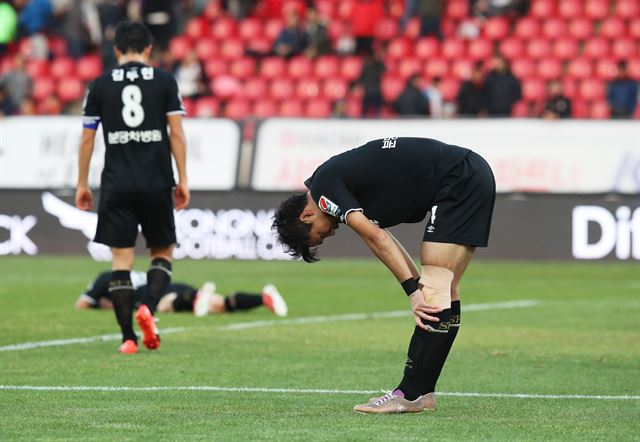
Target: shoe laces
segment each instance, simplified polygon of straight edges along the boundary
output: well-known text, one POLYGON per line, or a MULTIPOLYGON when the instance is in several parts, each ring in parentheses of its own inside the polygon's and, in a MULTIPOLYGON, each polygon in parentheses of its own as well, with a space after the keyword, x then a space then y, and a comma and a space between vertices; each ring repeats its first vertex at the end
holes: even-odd
POLYGON ((391 391, 381 390, 386 393, 385 394, 374 401, 375 406, 380 406, 398 397, 393 391, 391 391))

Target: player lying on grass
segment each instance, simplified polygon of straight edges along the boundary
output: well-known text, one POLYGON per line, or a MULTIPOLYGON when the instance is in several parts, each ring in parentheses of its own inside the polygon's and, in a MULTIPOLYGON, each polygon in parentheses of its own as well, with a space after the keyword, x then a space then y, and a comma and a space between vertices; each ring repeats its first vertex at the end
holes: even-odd
POLYGON ((354 411, 365 413, 411 413, 435 408, 435 386, 460 327, 460 281, 476 247, 487 247, 495 196, 495 183, 491 169, 483 158, 468 149, 443 143, 433 139, 393 137, 375 140, 331 158, 321 165, 305 183, 309 191, 295 195, 284 201, 276 212, 273 225, 281 242, 294 257, 301 257, 308 262, 317 262, 317 246, 334 234, 340 222, 348 225, 360 236, 371 250, 391 271, 409 298, 416 324, 409 346, 403 377, 397 387, 385 395, 354 407, 354 411), (417 223, 424 219, 429 211, 430 215, 421 243, 421 271, 417 268, 410 255, 386 228, 404 223, 417 223))
MULTIPOLYGON (((185 312, 192 312, 198 317, 219 313, 231 313, 236 311, 249 310, 263 305, 278 316, 286 316, 288 312, 288 306, 274 285, 270 284, 264 286, 260 294, 237 292, 231 296, 225 296, 215 292, 215 283, 206 281, 199 290, 185 283, 176 282, 169 285, 165 290, 157 306, 157 311, 162 313, 185 312)), ((77 309, 89 309, 93 308, 112 309, 113 305, 109 289, 111 277, 111 272, 104 272, 88 285, 86 290, 79 297, 74 304, 77 309)), ((135 290, 134 295, 135 303, 140 304, 144 298, 147 288, 147 274, 137 271, 131 271, 131 278, 132 284, 135 290)))

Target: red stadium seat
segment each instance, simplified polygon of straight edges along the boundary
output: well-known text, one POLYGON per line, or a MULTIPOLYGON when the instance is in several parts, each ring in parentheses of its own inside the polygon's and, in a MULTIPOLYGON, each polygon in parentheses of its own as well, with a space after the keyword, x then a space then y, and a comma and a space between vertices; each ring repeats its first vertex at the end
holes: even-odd
POLYGON ((282 101, 279 110, 278 115, 285 117, 302 117, 304 114, 304 108, 302 102, 298 99, 288 99, 282 101))
POLYGON ((248 41, 245 41, 245 46, 248 50, 253 51, 260 54, 265 54, 270 52, 272 48, 272 43, 270 39, 264 36, 256 37, 248 41))
POLYGON ((578 93, 578 84, 575 80, 575 79, 568 77, 564 77, 562 80, 563 91, 564 95, 565 95, 570 98, 575 98, 578 93))
POLYGON ((555 39, 563 37, 567 34, 567 22, 563 19, 559 17, 551 17, 544 21, 543 20, 542 29, 542 36, 548 39, 555 39))
POLYGON ((412 56, 412 48, 413 42, 411 42, 405 38, 398 38, 389 42, 387 49, 386 55, 392 59, 403 59, 412 56))
POLYGON ((595 60, 608 55, 610 51, 610 47, 609 42, 607 39, 600 37, 594 37, 593 39, 587 40, 584 47, 583 54, 595 60))
POLYGON ((222 15, 222 11, 221 2, 217 1, 208 1, 203 13, 203 15, 208 21, 212 21, 216 19, 222 15))
POLYGON ((404 0, 389 0, 388 10, 388 14, 392 17, 398 20, 403 16, 404 12, 405 3, 404 0))
POLYGON ((542 101, 546 96, 546 87, 545 82, 539 79, 531 78, 533 79, 527 79, 522 82, 522 95, 524 99, 531 102, 535 102, 542 101))
POLYGON ((608 0, 587 0, 584 8, 585 15, 593 20, 600 20, 604 18, 608 15, 609 4, 608 0))
POLYGON ((537 73, 539 77, 545 80, 551 80, 560 78, 562 74, 562 63, 558 60, 551 58, 545 58, 538 62, 537 69, 537 73))
POLYGON ((583 0, 560 0, 557 8, 559 16, 570 19, 581 16, 583 12, 583 0))
POLYGON ((329 38, 334 41, 338 40, 342 35, 346 33, 347 26, 346 26, 345 22, 337 20, 333 20, 328 23, 328 30, 329 38))
POLYGON ((555 15, 555 0, 533 0, 533 1, 530 7, 530 14, 535 17, 541 19, 545 19, 551 17, 555 15))
POLYGON ((380 41, 386 41, 390 40, 398 35, 398 24, 397 20, 389 17, 385 17, 377 23, 375 30, 375 38, 380 41))
POLYGON ((269 90, 271 98, 282 99, 288 99, 294 97, 294 85, 290 79, 286 78, 276 78, 272 80, 269 90))
POLYGON ((227 39, 222 42, 220 49, 220 56, 228 60, 236 59, 244 55, 244 49, 242 41, 238 39, 227 39))
POLYGON ((75 63, 73 59, 69 57, 62 57, 54 59, 51 63, 50 68, 50 72, 51 76, 57 79, 68 78, 72 76, 75 69, 75 63))
POLYGON ((493 41, 503 39, 509 35, 510 29, 510 25, 509 20, 505 17, 499 16, 494 17, 490 17, 485 23, 483 27, 483 35, 487 38, 493 41))
POLYGON ((613 42, 612 52, 613 56, 622 59, 632 59, 638 55, 638 42, 630 38, 626 38, 622 39, 618 39, 613 42))
POLYGON ((414 74, 420 73, 424 69, 424 64, 422 61, 415 58, 409 58, 400 60, 397 71, 401 77, 405 78, 405 79, 414 74))
POLYGON ((416 57, 423 59, 428 59, 439 55, 440 46, 440 42, 436 38, 432 37, 425 37, 421 38, 415 42, 414 52, 416 57))
POLYGON ((574 59, 577 55, 579 50, 579 46, 577 42, 574 38, 570 37, 566 37, 554 41, 552 52, 554 56, 560 59, 565 60, 569 60, 574 59))
POLYGON ((248 99, 256 100, 261 99, 268 96, 268 87, 267 82, 264 78, 252 76, 246 79, 243 88, 243 96, 248 99))
POLYGON ((419 19, 414 17, 409 20, 405 26, 404 32, 404 36, 408 38, 413 41, 414 41, 420 38, 421 24, 419 19))
POLYGON ((526 118, 530 116, 530 107, 528 102, 524 100, 520 100, 513 105, 511 116, 517 118, 526 118))
POLYGON ((239 22, 238 29, 238 34, 243 40, 248 41, 262 36, 262 22, 258 18, 252 17, 247 17, 239 22))
POLYGON ((340 60, 334 56, 322 56, 315 61, 314 69, 314 73, 316 77, 323 78, 333 78, 339 75, 340 60))
POLYGON ((532 77, 535 73, 535 64, 531 59, 527 58, 521 58, 514 60, 511 64, 511 69, 513 73, 517 78, 522 79, 528 78, 532 77))
POLYGON ((353 0, 343 0, 339 2, 338 9, 338 14, 337 14, 339 18, 345 20, 349 20, 351 17, 352 11, 355 1, 353 0))
MULTIPOLYGON (((3 75, 15 68, 14 58, 10 57, 3 57, 1 58, 0 59, 0 75, 3 75)), ((48 65, 47 67, 47 72, 48 70, 48 65)))
POLYGON ((445 16, 451 19, 458 20, 462 20, 470 15, 469 6, 468 0, 450 0, 446 2, 445 16))
POLYGON ((217 40, 222 41, 236 36, 237 32, 237 28, 236 23, 232 18, 226 17, 219 17, 213 24, 211 29, 211 33, 213 37, 217 40))
POLYGON ((640 39, 640 17, 634 19, 631 19, 629 22, 628 33, 628 37, 636 39, 640 39))
POLYGON ((305 112, 305 116, 311 118, 328 118, 331 114, 331 105, 329 101, 325 99, 317 98, 307 102, 305 112))
POLYGON ((589 115, 587 104, 584 100, 580 99, 572 100, 572 118, 587 118, 589 115))
POLYGON ((195 44, 195 50, 198 58, 205 62, 209 60, 218 55, 219 49, 218 42, 212 38, 208 37, 197 40, 195 44))
POLYGON ((620 38, 626 35, 626 32, 624 20, 618 17, 609 17, 603 21, 600 27, 600 35, 607 38, 611 39, 615 39, 620 38))
POLYGON ((267 20, 264 24, 264 30, 263 28, 264 35, 273 41, 278 37, 284 26, 282 19, 278 18, 276 19, 271 19, 267 20))
POLYGON ((356 118, 360 118, 362 115, 362 102, 360 99, 352 98, 347 101, 347 114, 349 117, 356 118))
POLYGON ((440 78, 448 76, 449 64, 445 59, 441 58, 434 58, 426 61, 426 67, 424 72, 429 78, 440 77, 440 78))
POLYGON ((630 77, 636 79, 636 80, 640 80, 640 58, 634 58, 636 59, 632 59, 628 60, 627 65, 627 71, 630 77))
POLYGON ((25 64, 25 70, 29 76, 33 79, 45 77, 49 75, 49 63, 44 60, 39 60, 28 60, 25 64))
POLYGON ((83 83, 79 79, 75 78, 62 78, 58 84, 57 91, 57 95, 60 100, 64 102, 69 102, 79 100, 83 97, 85 91, 83 83))
POLYGON ((191 43, 190 39, 184 36, 177 36, 172 38, 169 44, 169 50, 173 58, 177 60, 182 60, 185 56, 191 49, 191 43))
POLYGON ((353 80, 357 79, 360 75, 362 68, 362 59, 359 57, 353 56, 343 57, 341 62, 340 69, 341 74, 345 79, 353 80))
POLYGON ((251 110, 250 104, 247 100, 243 99, 230 100, 225 107, 224 113, 227 118, 236 119, 242 119, 246 118, 250 116, 251 110))
POLYGON ((40 115, 58 115, 61 113, 63 104, 57 97, 56 95, 52 95, 43 100, 42 100, 37 103, 37 113, 40 115))
POLYGON ((188 21, 184 31, 184 35, 193 41, 197 41, 202 38, 208 35, 209 27, 207 22, 203 18, 197 17, 199 18, 194 18, 188 21))
POLYGON ((61 57, 66 56, 67 52, 67 43, 65 39, 61 37, 55 36, 48 36, 48 46, 50 54, 56 57, 61 57))
POLYGON ((77 61, 76 72, 80 80, 85 81, 90 81, 94 79, 102 73, 103 66, 101 58, 97 55, 87 55, 82 57, 77 61))
POLYGON ((255 102, 253 107, 252 114, 259 118, 266 118, 278 115, 278 108, 277 104, 274 100, 268 99, 263 99, 255 102))
POLYGON ((541 32, 539 22, 535 18, 529 17, 524 17, 516 23, 513 35, 522 39, 527 40, 539 37, 541 32))
POLYGON ((605 85, 603 81, 599 79, 589 78, 581 81, 579 88, 580 97, 589 101, 599 100, 603 100, 605 97, 605 85))
POLYGON ((460 83, 457 79, 449 77, 442 80, 441 85, 440 83, 440 88, 444 101, 449 102, 455 101, 460 88, 460 83))
POLYGON ((465 80, 470 78, 472 73, 474 63, 468 59, 461 59, 454 61, 451 68, 451 72, 455 75, 455 77, 460 79, 465 80))
POLYGON ((207 76, 211 78, 222 74, 226 74, 228 72, 229 64, 228 62, 222 59, 218 58, 214 58, 209 60, 204 63, 204 69, 207 76))
POLYGON ((238 78, 248 78, 254 75, 256 68, 256 60, 252 58, 248 57, 243 57, 233 61, 229 72, 234 76, 238 78))
POLYGON ((596 73, 598 77, 606 81, 611 80, 616 77, 618 69, 617 68, 617 64, 615 60, 608 58, 604 58, 604 54, 603 57, 598 60, 596 64, 596 73))
POLYGON ((593 65, 590 59, 582 57, 584 58, 578 58, 570 61, 567 70, 567 74, 571 77, 575 79, 583 79, 590 78, 593 74, 593 65))
POLYGON ((600 100, 592 103, 590 111, 590 117, 596 119, 608 119, 611 115, 609 106, 606 100, 600 100))
POLYGON ((404 88, 406 83, 406 80, 400 77, 387 75, 383 79, 381 86, 383 98, 388 102, 394 101, 400 94, 404 88))
POLYGON ((338 78, 331 78, 326 80, 323 84, 322 93, 323 96, 331 100, 343 99, 347 96, 348 90, 348 84, 345 80, 338 78))
POLYGON ((315 79, 309 78, 305 78, 300 80, 299 79, 296 89, 296 96, 303 99, 311 99, 320 96, 320 87, 318 83, 315 79))
POLYGON ((189 116, 194 115, 195 111, 195 104, 192 99, 186 98, 185 99, 184 96, 182 101, 187 115, 189 116))
POLYGON ((581 40, 585 40, 593 36, 593 24, 588 18, 578 17, 571 20, 569 24, 569 34, 575 38, 581 40))
POLYGON ((337 3, 333 0, 316 0, 315 5, 319 12, 321 16, 327 18, 331 19, 337 16, 337 3))
POLYGON ((210 87, 216 97, 223 99, 235 98, 240 96, 242 91, 242 85, 238 79, 232 76, 228 75, 220 75, 211 81, 210 87))
POLYGON ((456 59, 463 56, 466 52, 466 45, 464 41, 460 39, 456 38, 451 38, 443 41, 441 48, 441 52, 444 57, 451 60, 456 59))
POLYGON ((304 56, 297 56, 288 60, 287 67, 288 75, 293 78, 299 78, 306 77, 310 75, 312 71, 312 61, 308 57, 304 56))
POLYGON ((282 77, 285 73, 285 61, 280 57, 269 57, 262 60, 259 71, 263 77, 273 79, 282 77))
POLYGON ((540 39, 534 39, 529 41, 527 45, 527 54, 530 58, 539 59, 546 58, 551 52, 551 45, 548 40, 540 39))
POLYGON ((640 4, 635 0, 618 0, 616 3, 616 15, 628 19, 637 19, 640 15, 640 4))
POLYGON ((490 58, 493 54, 493 44, 489 40, 481 39, 479 38, 471 41, 468 47, 467 53, 469 57, 475 60, 484 60, 490 58))
POLYGON ((43 100, 54 93, 56 89, 56 85, 54 80, 49 77, 43 77, 41 78, 35 78, 33 81, 33 85, 32 94, 34 99, 38 101, 43 100))
POLYGON ((499 47, 500 53, 504 56, 510 60, 520 57, 524 54, 525 50, 524 44, 522 42, 519 38, 509 37, 500 42, 499 47))
POLYGON ((212 97, 204 97, 197 100, 194 105, 193 113, 195 117, 213 117, 219 115, 220 108, 218 100, 212 97))

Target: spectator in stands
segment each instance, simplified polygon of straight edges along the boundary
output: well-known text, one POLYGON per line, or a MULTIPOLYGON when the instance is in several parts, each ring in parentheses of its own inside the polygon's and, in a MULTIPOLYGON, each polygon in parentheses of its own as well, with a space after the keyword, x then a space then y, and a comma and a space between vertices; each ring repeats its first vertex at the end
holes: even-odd
POLYGON ((384 10, 381 0, 357 0, 353 6, 350 19, 353 34, 356 39, 356 54, 362 55, 373 54, 373 49, 374 37, 377 24, 384 17, 384 10))
POLYGON ((385 71, 385 67, 379 56, 372 54, 368 54, 365 58, 359 78, 353 83, 361 85, 363 89, 362 106, 362 116, 379 116, 383 103, 383 99, 381 89, 382 78, 385 71))
POLYGON ((334 118, 341 119, 348 118, 347 100, 342 99, 338 99, 332 103, 332 108, 331 117, 334 118))
POLYGON ((611 111, 611 116, 615 118, 626 118, 631 117, 634 113, 637 105, 638 97, 638 82, 627 75, 627 65, 625 61, 620 61, 617 66, 618 70, 617 77, 607 85, 607 98, 611 111))
POLYGON ((457 98, 457 103, 458 115, 466 117, 476 117, 486 115, 488 107, 487 91, 485 85, 485 81, 482 63, 477 63, 473 68, 470 78, 462 83, 457 98))
POLYGON ((470 0, 472 14, 478 17, 486 18, 486 17, 503 15, 514 16, 519 16, 526 15, 529 5, 529 0, 470 0))
POLYGON ((404 0, 404 12, 399 24, 401 28, 404 28, 409 21, 414 15, 416 10, 416 0, 404 0))
POLYGON ((6 51, 8 44, 12 42, 15 36, 17 28, 17 15, 10 2, 6 1, 0 1, 0 55, 3 55, 6 51))
POLYGON ((46 98, 41 104, 38 109, 38 113, 44 115, 59 115, 62 110, 62 103, 56 95, 51 95, 46 98))
POLYGON ((493 68, 489 73, 485 81, 485 85, 488 102, 488 115, 496 117, 503 117, 510 116, 513 105, 521 98, 521 88, 520 81, 515 77, 511 71, 507 60, 502 55, 496 55, 493 61, 493 68))
POLYGON ((232 16, 237 20, 241 20, 249 16, 255 6, 256 0, 223 0, 222 5, 229 13, 232 16))
POLYGON ((305 33, 305 41, 307 45, 305 52, 307 56, 312 58, 326 54, 331 51, 331 45, 326 24, 322 19, 317 9, 313 7, 308 7, 306 15, 306 21, 304 29, 305 33))
POLYGON ((78 59, 93 48, 99 46, 102 40, 102 34, 100 26, 100 22, 96 0, 73 0, 67 1, 56 10, 56 14, 59 18, 59 28, 58 33, 65 38, 67 45, 67 54, 74 58, 78 59))
POLYGON ((306 46, 305 35, 300 26, 300 20, 297 12, 291 11, 288 15, 286 21, 286 25, 280 33, 273 46, 273 51, 278 55, 287 58, 294 56, 303 52, 306 46))
POLYGON ((19 107, 19 111, 17 113, 24 116, 30 116, 37 115, 36 107, 34 101, 29 97, 25 97, 20 103, 19 107))
POLYGON ((345 27, 342 33, 337 39, 335 47, 338 54, 344 56, 351 55, 355 53, 356 44, 354 36, 352 35, 352 31, 351 27, 349 23, 345 23, 345 27))
POLYGON ((417 11, 421 21, 420 36, 435 36, 437 39, 442 40, 441 21, 443 10, 443 0, 418 0, 417 11))
POLYGON ((429 112, 432 118, 442 118, 444 115, 443 101, 443 97, 442 93, 440 89, 441 85, 441 77, 434 77, 430 85, 424 89, 424 93, 428 100, 429 104, 429 112))
POLYGON ((32 80, 24 68, 24 59, 21 54, 17 54, 14 58, 14 68, 10 70, 0 78, 0 84, 8 93, 11 101, 14 106, 19 107, 25 98, 29 97, 31 93, 33 85, 32 80))
POLYGON ((571 100, 563 94, 563 88, 562 83, 558 80, 551 80, 548 85, 548 96, 544 108, 543 118, 555 120, 555 119, 570 118, 571 116, 571 100))
POLYGON ((53 7, 50 0, 14 0, 14 5, 19 12, 18 25, 20 35, 30 35, 45 31, 51 24, 53 17, 53 7))
POLYGON ((198 59, 195 51, 191 49, 185 56, 183 60, 175 65, 173 72, 177 82, 180 94, 186 98, 197 98, 208 93, 208 81, 203 67, 198 59))
POLYGON ((16 112, 17 108, 11 99, 4 86, 0 84, 0 117, 8 116, 13 114, 16 112))
POLYGON ((177 28, 177 18, 181 12, 180 6, 178 0, 154 0, 152 1, 142 1, 139 13, 142 20, 149 29, 153 37, 154 49, 159 52, 163 52, 167 49, 170 39, 176 34, 177 28))
POLYGON ((392 106, 395 112, 402 116, 424 116, 428 114, 429 108, 429 101, 425 94, 422 92, 421 85, 421 80, 418 74, 414 74, 409 77, 404 89, 394 102, 392 106))

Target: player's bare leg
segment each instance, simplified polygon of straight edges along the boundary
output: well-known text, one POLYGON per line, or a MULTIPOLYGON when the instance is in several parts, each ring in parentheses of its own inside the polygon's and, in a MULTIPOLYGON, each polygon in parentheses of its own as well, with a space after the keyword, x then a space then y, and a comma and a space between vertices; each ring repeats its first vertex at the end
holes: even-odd
POLYGON ((123 337, 119 352, 127 354, 133 354, 138 352, 137 339, 133 326, 134 292, 130 277, 130 273, 133 266, 135 255, 134 248, 111 248, 112 256, 112 276, 109 289, 117 321, 120 326, 123 337))

